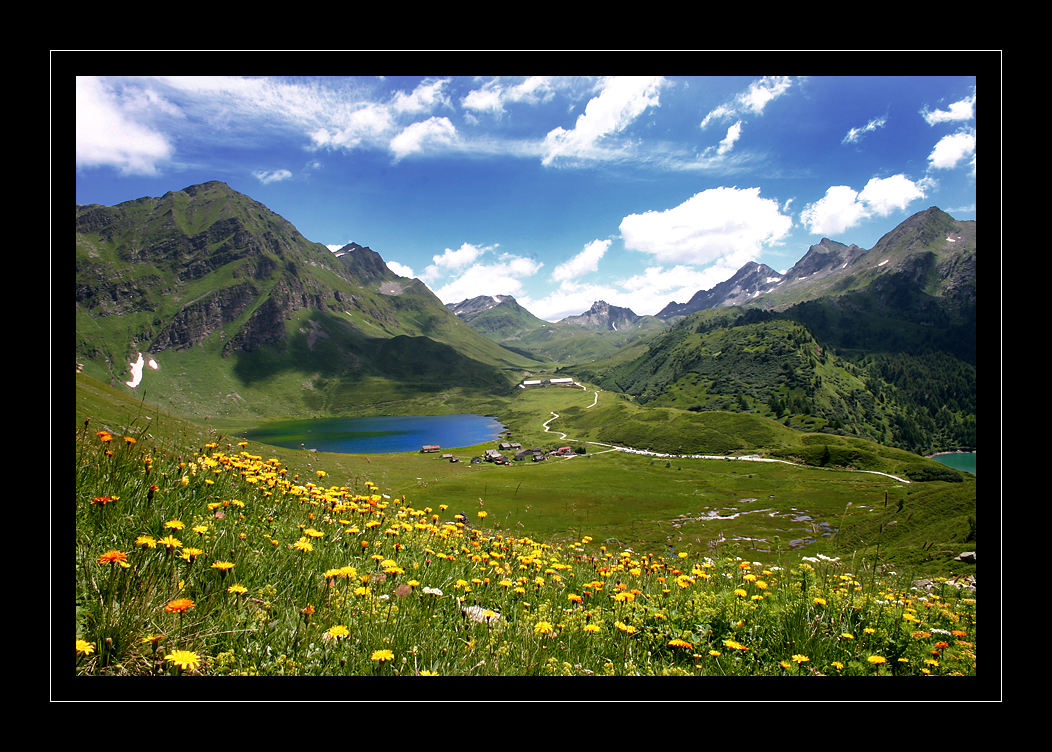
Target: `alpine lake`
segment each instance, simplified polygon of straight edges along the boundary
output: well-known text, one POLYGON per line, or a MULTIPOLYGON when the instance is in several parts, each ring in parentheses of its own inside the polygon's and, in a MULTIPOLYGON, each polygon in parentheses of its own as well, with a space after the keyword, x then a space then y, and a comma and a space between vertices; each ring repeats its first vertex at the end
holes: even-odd
POLYGON ((271 423, 245 432, 246 439, 274 446, 320 452, 348 454, 383 454, 421 451, 424 446, 453 447, 472 446, 497 439, 505 427, 496 418, 471 414, 456 414, 432 416, 391 416, 297 420, 271 423))

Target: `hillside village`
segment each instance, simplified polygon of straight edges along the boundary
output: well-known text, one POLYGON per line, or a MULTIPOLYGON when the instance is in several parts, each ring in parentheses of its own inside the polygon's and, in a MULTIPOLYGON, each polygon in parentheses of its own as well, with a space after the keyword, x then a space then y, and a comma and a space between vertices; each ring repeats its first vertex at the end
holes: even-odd
MULTIPOLYGON (((473 457, 470 461, 472 465, 488 462, 500 465, 510 465, 512 461, 524 461, 539 462, 551 457, 566 457, 584 453, 583 447, 575 450, 569 446, 564 446, 554 450, 548 451, 538 447, 524 449, 519 442, 501 442, 496 449, 486 449, 483 455, 473 457)), ((525 379, 517 387, 523 389, 530 387, 586 388, 571 378, 554 378, 550 379, 525 379)), ((450 453, 441 453, 440 445, 423 445, 419 453, 440 453, 441 459, 451 462, 460 462, 462 459, 450 453)))
MULTIPOLYGON (((496 449, 486 449, 483 455, 475 456, 470 460, 471 464, 480 464, 484 461, 500 465, 510 465, 513 460, 519 462, 528 460, 534 462, 544 461, 549 457, 567 457, 584 452, 583 448, 575 450, 569 446, 565 446, 549 451, 538 447, 530 448, 523 448, 519 442, 501 442, 496 449)), ((441 447, 434 445, 425 445, 420 449, 421 453, 441 453, 441 447)), ((451 462, 461 462, 460 458, 450 453, 443 453, 440 458, 451 462)))

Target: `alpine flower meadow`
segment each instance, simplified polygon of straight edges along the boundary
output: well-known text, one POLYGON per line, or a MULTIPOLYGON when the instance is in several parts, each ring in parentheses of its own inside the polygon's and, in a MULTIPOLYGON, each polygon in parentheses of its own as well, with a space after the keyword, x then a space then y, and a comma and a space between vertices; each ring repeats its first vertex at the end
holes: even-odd
POLYGON ((338 477, 331 469, 300 478, 277 460, 250 453, 247 444, 209 443, 191 455, 165 451, 143 433, 130 442, 83 430, 78 432, 76 495, 77 675, 247 676, 290 675, 506 676, 521 675, 871 676, 976 675, 975 595, 942 582, 933 590, 917 589, 904 576, 826 558, 767 565, 732 556, 619 552, 584 537, 545 542, 482 526, 495 516, 481 510, 469 521, 466 514, 386 494, 374 482, 338 477))

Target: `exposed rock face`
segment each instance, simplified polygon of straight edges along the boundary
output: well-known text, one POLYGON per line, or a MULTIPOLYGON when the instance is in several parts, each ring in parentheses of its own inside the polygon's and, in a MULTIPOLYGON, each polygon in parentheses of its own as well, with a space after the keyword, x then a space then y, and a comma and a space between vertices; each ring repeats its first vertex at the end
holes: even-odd
POLYGON ((817 275, 827 275, 835 271, 849 266, 867 251, 853 244, 849 246, 824 237, 818 244, 810 246, 806 254, 785 275, 786 280, 796 280, 808 278, 813 278, 817 275))
POLYGON ((453 304, 446 304, 446 307, 456 315, 469 320, 476 315, 491 309, 505 302, 512 302, 516 300, 513 296, 503 295, 490 296, 490 294, 469 299, 453 304))
POLYGON ((400 278, 391 270, 381 256, 370 248, 361 246, 352 242, 335 252, 335 256, 339 259, 351 276, 364 286, 377 282, 390 282, 400 278))
MULTIPOLYGON (((327 309, 327 302, 350 298, 306 271, 323 266, 348 280, 347 269, 321 246, 306 240, 290 223, 257 202, 214 180, 157 198, 141 198, 111 207, 96 205, 77 207, 77 306, 95 318, 152 313, 152 320, 137 331, 135 346, 156 351, 191 348, 237 321, 236 328, 226 332, 224 352, 252 350, 285 338, 285 321, 299 308, 327 309)), ((367 248, 356 254, 356 270, 386 271, 382 258, 367 248)))
POLYGON ((686 304, 670 303, 656 315, 660 318, 666 320, 673 317, 689 315, 698 311, 721 306, 740 305, 780 284, 783 280, 783 276, 769 266, 749 261, 729 279, 708 290, 698 291, 686 304))
POLYGON ((611 305, 604 301, 595 301, 589 310, 581 315, 566 317, 560 323, 570 324, 592 328, 622 331, 633 327, 641 318, 629 309, 611 305))

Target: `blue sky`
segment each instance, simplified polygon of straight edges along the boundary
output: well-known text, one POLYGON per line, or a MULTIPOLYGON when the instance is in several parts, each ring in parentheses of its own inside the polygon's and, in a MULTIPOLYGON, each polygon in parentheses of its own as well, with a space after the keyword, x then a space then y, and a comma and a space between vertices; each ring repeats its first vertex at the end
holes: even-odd
POLYGON ((447 304, 479 295, 510 294, 540 318, 555 321, 584 311, 597 299, 648 315, 725 280, 750 260, 784 272, 824 237, 868 248, 909 215, 936 205, 959 219, 976 219, 976 77, 676 77, 77 77, 77 203, 114 204, 219 179, 285 217, 307 238, 335 249, 352 241, 373 248, 399 274, 421 279, 447 304))

